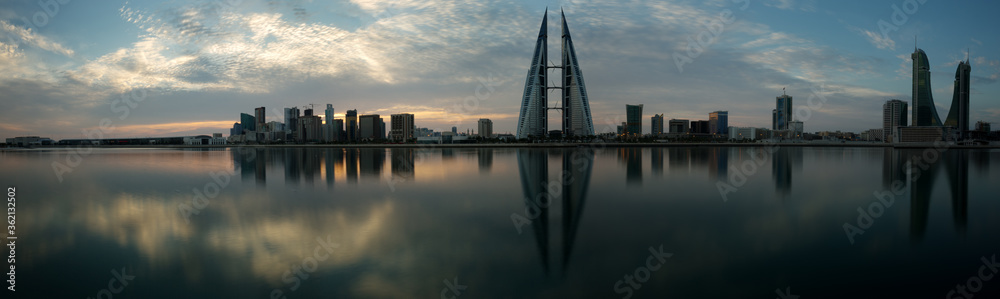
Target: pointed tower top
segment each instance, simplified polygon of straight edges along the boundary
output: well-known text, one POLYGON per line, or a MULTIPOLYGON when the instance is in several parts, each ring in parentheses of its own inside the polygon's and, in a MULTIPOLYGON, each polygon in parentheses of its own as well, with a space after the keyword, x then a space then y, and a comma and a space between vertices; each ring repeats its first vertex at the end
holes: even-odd
POLYGON ((539 34, 539 38, 543 37, 547 37, 547 7, 546 7, 542 22, 540 27, 539 34))

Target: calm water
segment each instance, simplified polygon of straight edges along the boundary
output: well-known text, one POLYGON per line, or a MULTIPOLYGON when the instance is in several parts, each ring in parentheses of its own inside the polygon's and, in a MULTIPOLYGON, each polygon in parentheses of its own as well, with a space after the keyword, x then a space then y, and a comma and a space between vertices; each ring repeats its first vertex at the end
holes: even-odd
MULTIPOLYGON (((698 148, 514 149, 97 149, 77 161, 66 149, 0 153, 0 183, 17 189, 16 297, 213 298, 266 298, 279 293, 289 298, 391 297, 419 298, 547 297, 654 298, 776 298, 777 290, 808 298, 939 298, 976 275, 983 261, 1000 252, 1000 150, 948 150, 937 156, 926 151, 867 148, 698 148), (881 215, 859 222, 859 207, 881 215), (892 194, 894 183, 899 193, 880 204, 874 193, 892 194), (61 163, 73 171, 57 176, 52 163, 61 163), (849 239, 844 223, 864 230, 849 239), (919 171, 908 171, 907 162, 914 162, 919 171)), ((984 281, 975 298, 998 298, 1000 274, 997 279, 984 281)))

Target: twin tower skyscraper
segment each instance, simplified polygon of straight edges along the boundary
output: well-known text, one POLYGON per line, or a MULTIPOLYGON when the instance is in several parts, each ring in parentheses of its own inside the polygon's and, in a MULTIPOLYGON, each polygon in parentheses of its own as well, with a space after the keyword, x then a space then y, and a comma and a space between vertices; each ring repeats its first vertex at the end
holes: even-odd
POLYGON ((584 136, 595 135, 588 97, 582 73, 579 66, 564 13, 561 12, 562 20, 562 66, 548 66, 547 29, 547 9, 542 21, 531 64, 526 79, 517 128, 517 138, 539 137, 548 136, 548 109, 561 110, 562 123, 561 134, 568 137, 573 136, 584 136), (558 89, 562 91, 561 107, 548 107, 548 89, 558 89), (561 86, 549 86, 548 68, 562 68, 562 74, 560 78, 561 86))

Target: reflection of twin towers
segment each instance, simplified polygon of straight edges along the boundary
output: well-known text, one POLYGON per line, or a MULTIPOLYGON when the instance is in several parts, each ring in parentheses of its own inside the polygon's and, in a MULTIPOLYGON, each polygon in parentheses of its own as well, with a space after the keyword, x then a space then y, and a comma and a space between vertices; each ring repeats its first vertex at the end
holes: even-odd
MULTIPOLYGON (((911 241, 921 241, 926 232, 930 209, 931 200, 936 182, 943 171, 949 186, 947 192, 950 196, 952 216, 955 230, 959 232, 964 232, 967 224, 968 210, 968 186, 970 157, 974 165, 988 165, 988 161, 979 161, 990 157, 987 152, 960 150, 951 150, 939 153, 932 148, 917 150, 900 150, 886 149, 883 155, 883 186, 886 190, 890 190, 892 183, 897 182, 908 183, 910 192, 910 225, 911 241)), ((902 198, 896 196, 897 205, 902 198)))
POLYGON ((562 222, 561 227, 561 274, 565 275, 582 214, 592 171, 594 155, 591 149, 518 149, 517 156, 525 206, 531 221, 530 225, 536 240, 543 268, 547 275, 550 270, 550 231, 549 227, 550 209, 561 207, 562 222), (556 174, 550 181, 549 156, 560 157, 557 161, 561 164, 561 172, 556 174))

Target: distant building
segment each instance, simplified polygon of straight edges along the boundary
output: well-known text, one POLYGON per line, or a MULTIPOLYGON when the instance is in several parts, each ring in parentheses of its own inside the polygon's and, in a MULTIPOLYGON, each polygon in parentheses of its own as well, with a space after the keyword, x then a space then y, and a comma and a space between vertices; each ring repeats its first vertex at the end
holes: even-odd
POLYGON ((25 147, 35 145, 51 145, 56 143, 53 140, 47 137, 31 136, 19 136, 21 137, 6 138, 6 142, 7 146, 12 146, 25 147))
POLYGON ((414 114, 405 113, 403 114, 394 114, 390 115, 390 124, 391 128, 389 134, 389 139, 395 142, 408 142, 415 138, 414 114))
POLYGON ((669 133, 676 134, 684 134, 689 133, 689 129, 690 121, 686 119, 671 119, 668 124, 669 128, 669 133))
POLYGON ((451 132, 457 135, 458 134, 457 129, 456 125, 455 127, 454 125, 451 129, 451 132))
POLYGON ((480 137, 487 138, 493 138, 493 122, 489 119, 479 119, 478 124, 478 133, 480 137))
POLYGON ((709 133, 711 134, 728 135, 728 111, 716 111, 709 114, 709 133))
POLYGON ((737 140, 755 140, 758 135, 758 129, 750 127, 728 127, 728 139, 737 140))
POLYGON ((358 139, 358 130, 359 126, 358 121, 357 110, 347 110, 345 117, 345 122, 344 124, 346 133, 347 141, 350 142, 356 142, 358 139))
POLYGON ((991 123, 983 121, 978 121, 976 124, 976 128, 975 126, 976 131, 983 132, 990 132, 991 130, 991 123))
POLYGON ((300 126, 299 131, 299 138, 301 142, 317 142, 322 140, 322 119, 318 116, 312 114, 312 109, 306 109, 306 115, 299 119, 300 126))
POLYGON ((790 136, 789 137, 793 139, 801 139, 804 132, 804 126, 803 122, 799 121, 790 121, 788 127, 789 125, 788 131, 790 132, 790 136))
POLYGON ((793 97, 785 94, 776 98, 776 108, 773 112, 772 118, 774 122, 773 126, 773 130, 789 130, 788 124, 792 121, 792 107, 793 97))
POLYGON ((655 114, 651 119, 651 134, 655 136, 662 135, 664 132, 664 122, 663 124, 664 119, 663 114, 655 114))
POLYGON ((243 127, 241 123, 237 122, 236 122, 230 130, 230 136, 238 135, 242 135, 243 133, 243 127))
POLYGON ((340 119, 335 119, 333 120, 333 124, 331 127, 333 131, 332 137, 335 138, 331 141, 344 141, 346 140, 346 136, 343 128, 344 128, 344 121, 340 119))
POLYGON ((334 117, 335 111, 332 104, 327 104, 324 115, 323 134, 323 142, 330 142, 337 140, 338 135, 334 128, 334 117))
POLYGON ((241 121, 240 122, 242 125, 244 132, 255 132, 256 130, 256 122, 257 124, 255 117, 249 114, 245 113, 241 113, 240 117, 241 121))
POLYGON ((896 132, 895 128, 901 126, 907 126, 907 103, 898 99, 894 99, 886 102, 883 106, 883 125, 882 130, 883 136, 880 136, 880 140, 889 143, 896 142, 893 133, 896 132))
POLYGON ((264 124, 266 123, 265 119, 266 115, 265 111, 265 107, 257 107, 259 108, 255 108, 255 112, 254 116, 256 121, 255 127, 257 131, 264 131, 263 128, 264 124))
POLYGON ((691 124, 690 132, 693 134, 710 134, 710 130, 709 121, 707 120, 699 120, 697 121, 692 121, 691 124))
POLYGON ((959 63, 955 76, 952 105, 945 121, 944 125, 956 128, 961 140, 968 136, 969 126, 969 103, 971 65, 968 60, 959 63))
POLYGON ((641 129, 642 125, 642 114, 643 104, 635 105, 630 105, 626 104, 626 121, 625 134, 629 135, 642 136, 642 131, 641 129))
POLYGON ((297 130, 298 132, 299 125, 298 120, 300 116, 300 111, 298 107, 292 107, 290 108, 284 108, 284 116, 285 122, 286 136, 285 140, 295 141, 298 135, 297 130))
POLYGON ((915 49, 915 52, 911 54, 912 66, 912 81, 911 114, 912 126, 940 126, 942 125, 933 100, 931 85, 931 75, 929 69, 929 62, 926 53, 921 49, 915 49))
POLYGON ((929 143, 943 140, 944 132, 944 127, 938 126, 911 126, 907 127, 896 127, 894 135, 899 137, 893 140, 894 143, 923 142, 929 143))
POLYGON ((367 139, 374 140, 380 140, 384 139, 384 136, 379 136, 379 135, 383 128, 382 124, 382 120, 378 114, 373 114, 369 115, 361 115, 358 120, 359 126, 358 136, 358 140, 363 140, 367 139))

